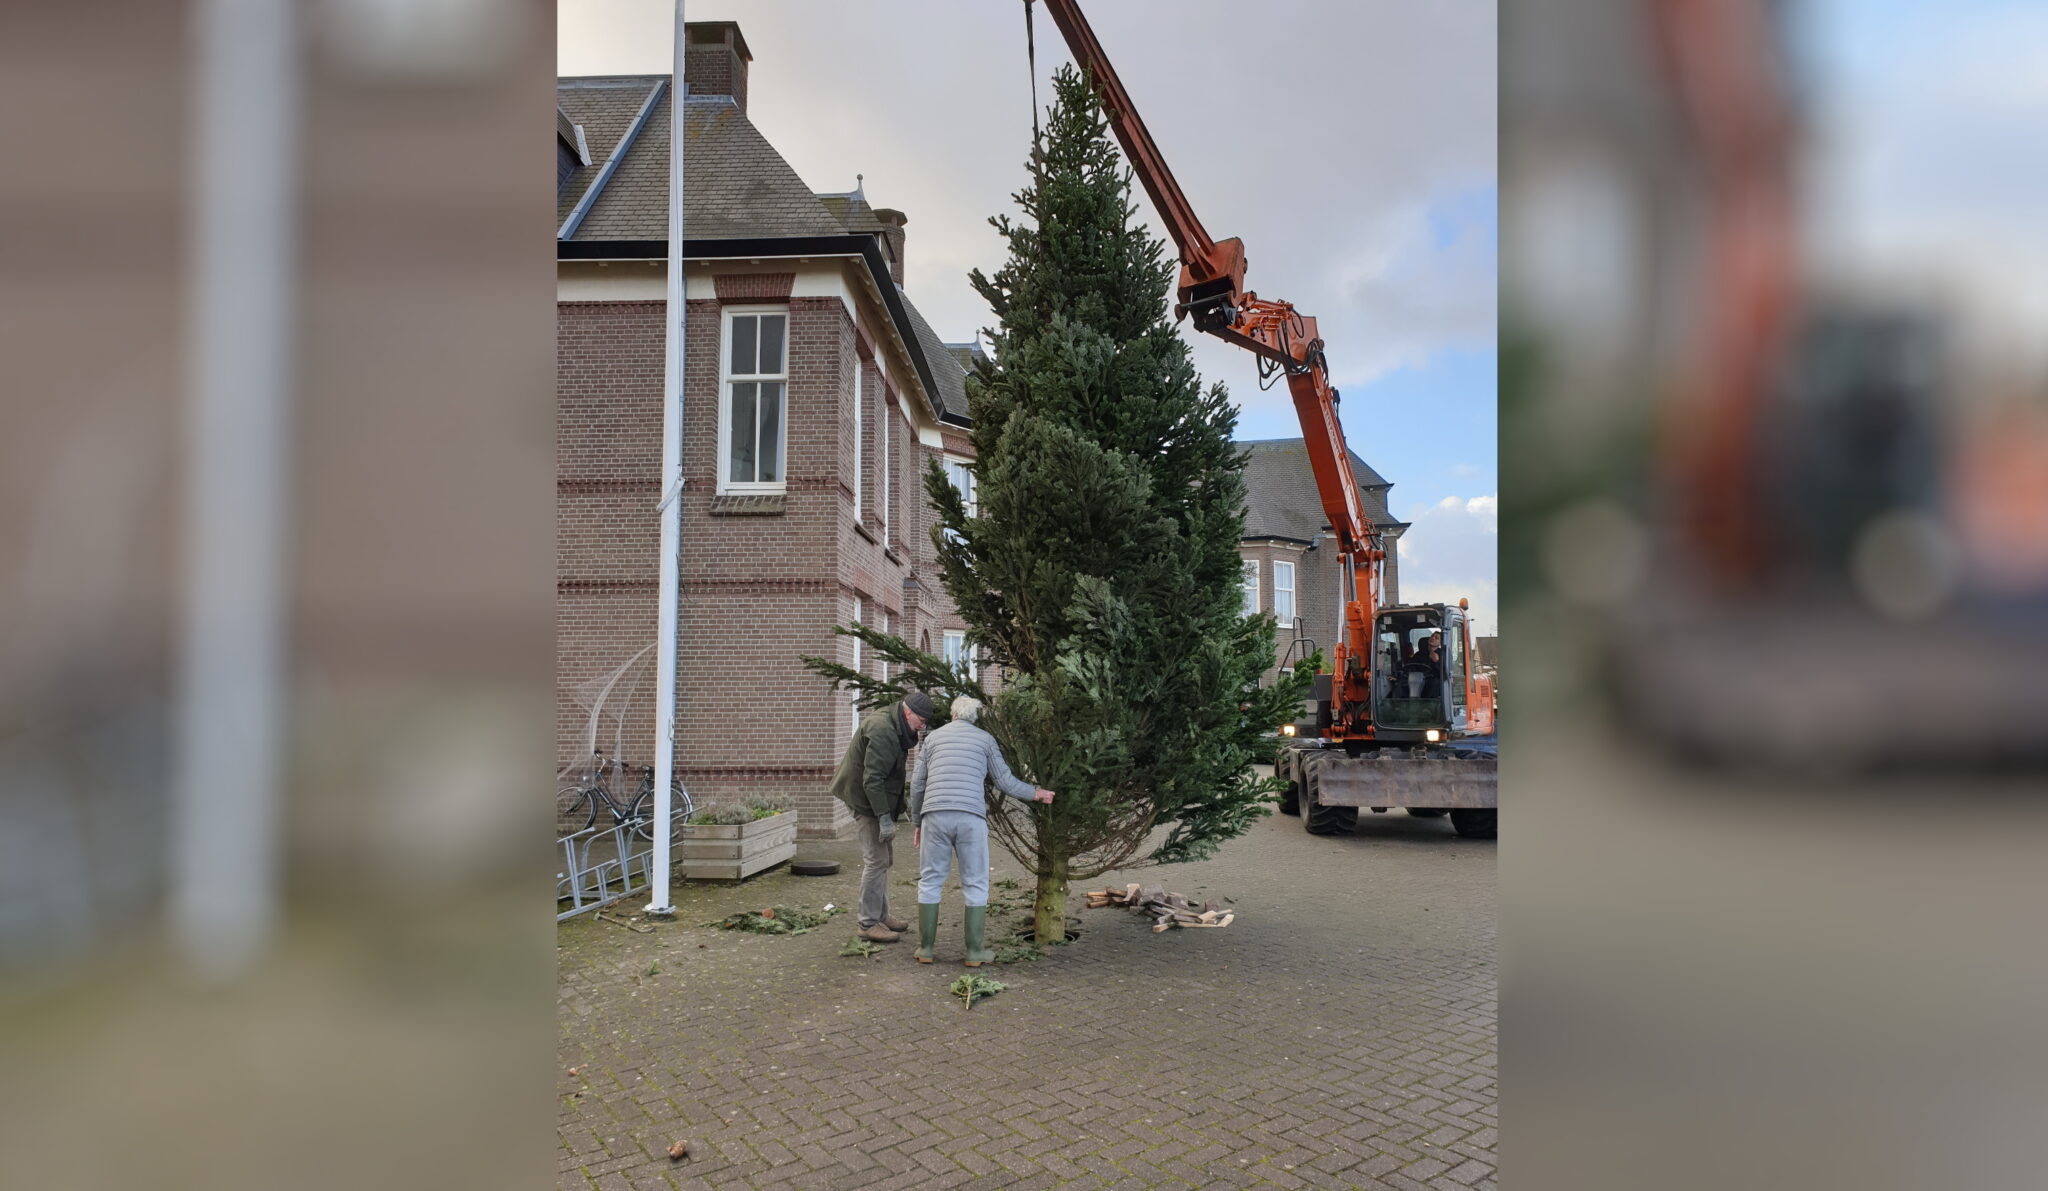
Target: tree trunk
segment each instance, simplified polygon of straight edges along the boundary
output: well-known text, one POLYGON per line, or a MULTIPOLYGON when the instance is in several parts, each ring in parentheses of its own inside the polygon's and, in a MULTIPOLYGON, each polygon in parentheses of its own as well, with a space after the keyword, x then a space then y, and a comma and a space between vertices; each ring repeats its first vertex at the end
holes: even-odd
POLYGON ((1040 949, 1050 944, 1065 941, 1065 908, 1068 891, 1068 861, 1063 857, 1043 857, 1040 862, 1034 901, 1033 933, 1036 944, 1040 949))

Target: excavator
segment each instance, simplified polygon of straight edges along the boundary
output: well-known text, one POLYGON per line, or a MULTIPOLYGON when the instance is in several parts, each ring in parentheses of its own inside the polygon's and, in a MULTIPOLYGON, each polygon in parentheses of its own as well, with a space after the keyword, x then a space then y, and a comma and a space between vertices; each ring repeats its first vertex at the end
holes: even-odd
MULTIPOLYGON (((1386 551, 1353 475, 1318 322, 1288 302, 1260 297, 1246 287, 1248 260, 1241 238, 1214 240, 1197 217, 1075 0, 1042 0, 1075 60, 1097 90, 1111 128, 1176 247, 1180 263, 1175 317, 1254 354, 1262 382, 1283 375, 1301 423, 1308 459, 1347 583, 1341 637, 1312 687, 1313 714, 1281 728, 1286 741, 1276 758, 1276 774, 1287 783, 1280 806, 1316 834, 1342 834, 1354 829, 1359 810, 1403 809, 1420 817, 1449 816, 1458 835, 1494 839, 1497 829, 1497 758, 1492 681, 1481 673, 1471 634, 1469 603, 1380 606, 1386 551)), ((1027 38, 1034 0, 1026 0, 1027 38)))

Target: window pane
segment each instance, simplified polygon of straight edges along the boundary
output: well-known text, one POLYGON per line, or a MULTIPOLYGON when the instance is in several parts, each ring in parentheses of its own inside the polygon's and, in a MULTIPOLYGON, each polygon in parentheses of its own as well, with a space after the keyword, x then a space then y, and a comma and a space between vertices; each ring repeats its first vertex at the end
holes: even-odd
POLYGON ((969 514, 974 514, 972 475, 968 465, 962 462, 948 460, 946 466, 949 480, 960 494, 969 514))
POLYGON ((1446 628, 1444 637, 1447 647, 1446 655, 1449 689, 1453 705, 1462 707, 1465 703, 1463 634, 1459 624, 1454 623, 1446 628))
POLYGON ((779 374, 783 372, 784 346, 786 327, 786 315, 769 315, 759 317, 759 360, 758 371, 762 374, 779 374))
POLYGON ((756 395, 757 385, 751 382, 736 382, 732 386, 730 423, 729 481, 743 483, 756 481, 756 395))
POLYGON ((1249 615, 1256 613, 1258 609, 1258 595, 1259 565, 1256 560, 1244 560, 1243 565, 1243 574, 1244 614, 1249 615))
POLYGON ((732 338, 729 371, 731 375, 750 375, 756 372, 758 318, 754 316, 735 316, 731 321, 732 338))
POLYGON ((1291 623, 1295 616, 1294 597, 1294 563, 1276 562, 1274 566, 1274 613, 1283 624, 1291 623))
POLYGON ((781 435, 783 396, 784 385, 780 382, 765 382, 760 385, 759 414, 760 423, 759 438, 760 479, 765 482, 773 482, 782 479, 781 458, 781 435))

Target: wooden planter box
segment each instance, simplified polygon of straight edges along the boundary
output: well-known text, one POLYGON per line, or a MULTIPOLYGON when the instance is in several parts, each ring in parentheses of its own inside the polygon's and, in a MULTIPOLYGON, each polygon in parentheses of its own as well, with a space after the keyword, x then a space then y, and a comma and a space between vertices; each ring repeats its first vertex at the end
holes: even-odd
POLYGON ((690 879, 739 880, 791 859, 796 851, 797 812, 787 811, 742 825, 683 825, 680 829, 679 874, 690 879))

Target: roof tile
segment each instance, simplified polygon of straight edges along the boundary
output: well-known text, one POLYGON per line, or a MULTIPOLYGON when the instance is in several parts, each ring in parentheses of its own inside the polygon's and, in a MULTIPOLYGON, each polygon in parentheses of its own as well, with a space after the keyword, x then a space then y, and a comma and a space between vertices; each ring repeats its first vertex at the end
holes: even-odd
MULTIPOLYGON (((685 139, 684 217, 690 238, 723 239, 847 234, 848 227, 826 207, 727 95, 688 96, 684 101, 685 139)), ((667 233, 671 102, 663 98, 572 238, 578 241, 665 239, 667 233)), ((559 79, 557 101, 570 118, 583 126, 593 163, 573 173, 558 198, 558 222, 565 218, 609 158, 647 96, 665 75, 559 79)))
MULTIPOLYGON (((1310 542, 1328 522, 1309 462, 1303 438, 1240 442, 1245 451, 1246 519, 1244 537, 1282 537, 1310 542)), ((1354 452, 1348 452, 1353 472, 1368 517, 1378 526, 1391 528, 1405 524, 1392 517, 1386 498, 1391 485, 1354 452)))

